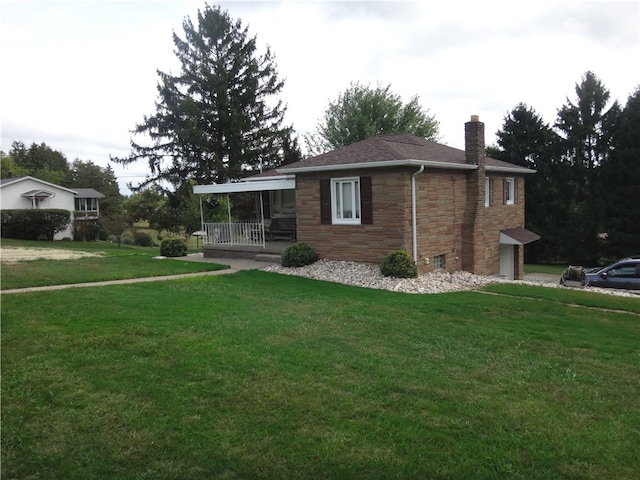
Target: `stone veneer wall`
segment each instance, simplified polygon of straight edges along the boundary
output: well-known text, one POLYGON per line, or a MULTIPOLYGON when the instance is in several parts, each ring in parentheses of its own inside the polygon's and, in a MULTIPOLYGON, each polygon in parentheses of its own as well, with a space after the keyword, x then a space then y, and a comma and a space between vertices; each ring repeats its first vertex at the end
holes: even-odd
POLYGON ((412 249, 411 228, 411 196, 410 173, 416 169, 390 169, 377 168, 358 170, 345 170, 332 172, 296 175, 296 193, 297 235, 298 241, 308 243, 322 259, 347 260, 379 264, 388 252, 399 249, 406 249, 410 254, 412 249), (320 179, 356 177, 372 176, 373 223, 369 225, 324 225, 320 223, 320 179))
MULTIPOLYGON (((485 265, 486 275, 495 275, 499 273, 500 267, 499 248, 500 230, 525 226, 525 182, 522 176, 507 175, 503 173, 495 174, 489 173, 488 177, 494 180, 493 206, 485 208, 485 230, 486 234, 485 247, 485 265), (516 189, 517 193, 516 203, 512 205, 504 205, 504 197, 503 180, 508 177, 513 177, 517 183, 516 189)), ((518 261, 514 270, 514 278, 522 278, 524 257, 524 249, 521 245, 515 253, 518 254, 518 261)))
POLYGON ((416 177, 417 189, 417 216, 418 254, 417 263, 420 274, 433 271, 433 257, 439 255, 445 255, 445 271, 457 271, 462 269, 461 255, 462 247, 462 224, 465 206, 466 188, 466 174, 462 171, 450 171, 426 169, 423 173, 416 177))
MULTIPOLYGON (((464 171, 427 170, 417 177, 417 197, 418 265, 420 273, 433 272, 433 257, 445 254, 445 270, 452 272, 463 269, 462 261, 464 249, 469 247, 463 240, 464 218, 465 213, 468 176, 464 171)), ((494 183, 493 205, 484 208, 484 192, 482 198, 482 226, 475 233, 473 238, 480 241, 471 247, 477 256, 474 263, 475 273, 486 275, 495 275, 499 273, 500 265, 499 248, 500 230, 516 227, 524 225, 524 179, 516 176, 518 197, 514 205, 503 205, 503 180, 507 175, 488 174, 494 183)), ((520 259, 518 269, 522 273, 523 249, 519 248, 520 259)))

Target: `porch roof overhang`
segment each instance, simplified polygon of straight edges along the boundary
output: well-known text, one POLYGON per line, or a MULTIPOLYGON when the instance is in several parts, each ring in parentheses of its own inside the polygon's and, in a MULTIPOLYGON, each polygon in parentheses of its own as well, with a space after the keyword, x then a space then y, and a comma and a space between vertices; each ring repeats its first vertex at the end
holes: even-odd
POLYGON ((54 197, 55 193, 44 190, 38 189, 34 189, 36 190, 31 190, 20 195, 23 197, 32 198, 34 197, 39 198, 45 198, 54 197))
POLYGON ((279 179, 245 181, 233 183, 202 185, 194 185, 194 194, 221 194, 247 192, 253 192, 275 190, 295 189, 295 178, 277 178, 279 179))
POLYGON ((500 231, 500 244, 515 245, 523 245, 539 240, 540 236, 522 227, 516 227, 514 228, 506 229, 500 231))

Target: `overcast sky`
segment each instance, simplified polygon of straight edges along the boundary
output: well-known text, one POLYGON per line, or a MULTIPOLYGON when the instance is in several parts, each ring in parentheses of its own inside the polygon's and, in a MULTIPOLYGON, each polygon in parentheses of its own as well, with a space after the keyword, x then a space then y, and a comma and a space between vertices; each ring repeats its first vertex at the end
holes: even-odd
MULTIPOLYGON (((575 84, 591 69, 611 92, 611 97, 624 104, 640 81, 640 1, 460 1, 400 2, 306 1, 284 1, 230 1, 219 3, 235 19, 241 19, 262 48, 270 45, 285 85, 281 98, 288 106, 286 120, 300 135, 313 131, 329 103, 352 82, 387 85, 405 101, 418 94, 421 105, 440 121, 441 142, 462 149, 464 124, 475 113, 486 124, 487 144, 492 144, 505 116, 518 102, 525 102, 550 123, 555 122, 557 109, 575 97, 575 84)), ((205 1, 179 0, 62 1, 2 0, 0 7, 0 74, 1 150, 8 152, 13 141, 44 143, 65 154, 70 162, 78 157, 106 167, 110 155, 123 156, 129 152, 130 130, 155 110, 157 70, 178 72, 173 50, 172 31, 183 37, 182 21, 187 16, 193 19, 205 1)), ((113 165, 124 194, 127 181, 138 182, 148 169, 145 161, 126 167, 113 165)))

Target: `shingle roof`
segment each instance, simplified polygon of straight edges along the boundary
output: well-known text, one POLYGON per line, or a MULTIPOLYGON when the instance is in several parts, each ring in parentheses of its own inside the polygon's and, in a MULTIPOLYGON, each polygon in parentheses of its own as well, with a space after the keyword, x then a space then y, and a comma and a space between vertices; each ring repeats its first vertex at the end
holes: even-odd
POLYGON ((73 188, 73 189, 76 193, 76 197, 79 198, 103 198, 106 196, 92 188, 73 188))
MULTIPOLYGON (((389 134, 374 137, 313 157, 277 168, 280 173, 295 173, 295 169, 314 167, 323 167, 329 170, 334 166, 343 165, 352 165, 357 168, 358 164, 374 164, 380 162, 412 160, 450 164, 454 166, 465 166, 465 151, 407 134, 389 134)), ((486 157, 486 166, 498 169, 513 169, 522 170, 522 167, 488 157, 486 157)))
POLYGON ((521 244, 524 245, 540 239, 540 236, 522 227, 513 228, 501 230, 501 234, 502 233, 508 236, 517 241, 521 244))

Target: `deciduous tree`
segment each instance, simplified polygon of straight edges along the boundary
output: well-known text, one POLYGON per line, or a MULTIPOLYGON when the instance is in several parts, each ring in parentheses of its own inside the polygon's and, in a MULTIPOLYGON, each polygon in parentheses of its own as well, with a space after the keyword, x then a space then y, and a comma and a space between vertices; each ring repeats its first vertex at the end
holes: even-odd
POLYGON ((374 88, 358 83, 353 83, 334 100, 330 102, 321 121, 317 123, 316 131, 305 137, 307 146, 311 154, 318 154, 360 141, 381 134, 406 133, 436 141, 438 135, 438 121, 420 106, 418 95, 414 97, 405 105, 400 96, 392 92, 390 85, 384 86, 378 85, 374 88))

